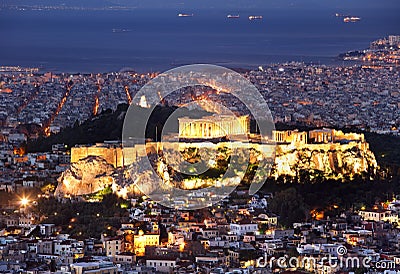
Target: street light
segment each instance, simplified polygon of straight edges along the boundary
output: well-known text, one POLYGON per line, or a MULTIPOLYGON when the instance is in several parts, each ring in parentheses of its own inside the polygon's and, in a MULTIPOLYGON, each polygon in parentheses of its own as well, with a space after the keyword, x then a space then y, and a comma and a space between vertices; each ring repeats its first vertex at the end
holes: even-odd
POLYGON ((25 207, 29 204, 30 200, 28 198, 24 197, 20 199, 20 202, 21 206, 25 207))

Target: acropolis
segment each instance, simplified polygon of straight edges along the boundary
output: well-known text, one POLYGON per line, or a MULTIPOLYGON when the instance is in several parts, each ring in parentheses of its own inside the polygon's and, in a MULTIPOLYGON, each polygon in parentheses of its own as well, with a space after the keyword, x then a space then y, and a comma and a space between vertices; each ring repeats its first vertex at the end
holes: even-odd
POLYGON ((227 137, 244 135, 248 135, 250 132, 249 116, 242 116, 238 117, 226 115, 214 115, 196 119, 185 117, 179 119, 179 137, 187 139, 207 139, 227 137))
MULTIPOLYGON (((201 148, 208 150, 209 156, 225 151, 229 154, 233 150, 223 148, 249 148, 258 154, 261 160, 273 157, 274 164, 270 172, 264 175, 273 178, 296 178, 301 170, 307 171, 312 176, 319 174, 325 178, 337 179, 352 178, 356 175, 365 174, 373 177, 377 169, 377 163, 375 157, 364 138, 364 134, 350 133, 344 133, 339 130, 325 128, 301 132, 297 130, 273 131, 271 139, 266 143, 244 142, 244 138, 235 138, 228 140, 222 137, 232 134, 237 136, 249 134, 249 122, 248 117, 244 116, 239 118, 219 117, 207 117, 200 119, 183 118, 179 120, 179 127, 180 141, 150 142, 145 145, 135 145, 123 148, 119 142, 109 142, 92 146, 77 146, 71 149, 71 168, 62 174, 57 193, 64 195, 73 195, 78 188, 85 193, 89 193, 94 189, 99 189, 106 184, 112 184, 118 193, 122 193, 126 196, 133 191, 135 185, 123 183, 119 186, 118 176, 107 174, 91 174, 97 170, 103 170, 105 165, 113 166, 115 172, 118 168, 127 171, 133 163, 140 163, 146 156, 160 154, 169 155, 166 159, 166 165, 177 162, 185 149, 201 148), (90 165, 90 174, 84 178, 76 175, 87 173, 90 165), (217 142, 211 142, 210 138, 221 139, 217 142), (171 150, 177 152, 171 154, 171 150), (96 164, 102 165, 96 168, 96 164), (90 186, 83 190, 84 186, 90 186)), ((205 180, 185 180, 183 185, 187 186, 195 182, 196 186, 204 184, 205 180)), ((135 171, 135 178, 147 178, 147 173, 139 168, 135 171)))

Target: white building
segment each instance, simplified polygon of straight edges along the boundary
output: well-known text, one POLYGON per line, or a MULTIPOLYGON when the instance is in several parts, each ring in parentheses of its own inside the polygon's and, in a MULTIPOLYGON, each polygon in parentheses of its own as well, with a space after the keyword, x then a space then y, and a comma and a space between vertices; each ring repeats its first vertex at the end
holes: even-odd
POLYGON ((251 232, 256 233, 258 230, 258 224, 256 223, 249 222, 245 221, 241 221, 237 223, 232 223, 230 224, 230 228, 231 232, 237 235, 241 236, 247 233, 251 232))
POLYGON ((153 267, 157 272, 170 273, 176 266, 176 259, 172 258, 162 257, 154 257, 146 259, 146 266, 149 267, 153 267))
POLYGON ((117 274, 119 269, 115 266, 114 266, 112 262, 79 262, 81 263, 77 263, 71 264, 71 273, 74 274, 117 274))
POLYGON ((394 223, 398 223, 399 221, 398 215, 397 213, 393 213, 389 210, 378 210, 373 209, 371 210, 360 210, 359 215, 366 221, 370 221, 381 222, 379 221, 394 223))

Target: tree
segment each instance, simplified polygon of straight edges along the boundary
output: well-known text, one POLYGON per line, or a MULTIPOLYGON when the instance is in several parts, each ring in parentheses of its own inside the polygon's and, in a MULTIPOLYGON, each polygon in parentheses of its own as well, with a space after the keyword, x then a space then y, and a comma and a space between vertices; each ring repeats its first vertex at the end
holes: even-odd
POLYGON ((271 211, 279 215, 280 216, 279 221, 282 225, 290 227, 296 222, 301 222, 305 220, 307 212, 303 197, 298 194, 295 188, 288 188, 288 189, 278 192, 275 196, 270 203, 270 207, 271 211))
POLYGON ((259 225, 259 228, 260 234, 265 234, 265 233, 268 229, 269 228, 268 224, 263 223, 259 225))

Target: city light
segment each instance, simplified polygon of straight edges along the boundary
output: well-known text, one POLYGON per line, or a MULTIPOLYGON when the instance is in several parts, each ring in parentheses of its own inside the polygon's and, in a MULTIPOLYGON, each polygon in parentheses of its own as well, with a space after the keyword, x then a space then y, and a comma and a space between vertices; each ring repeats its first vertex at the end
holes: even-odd
POLYGON ((21 206, 26 207, 30 202, 30 200, 26 197, 24 197, 20 199, 20 202, 21 206))

